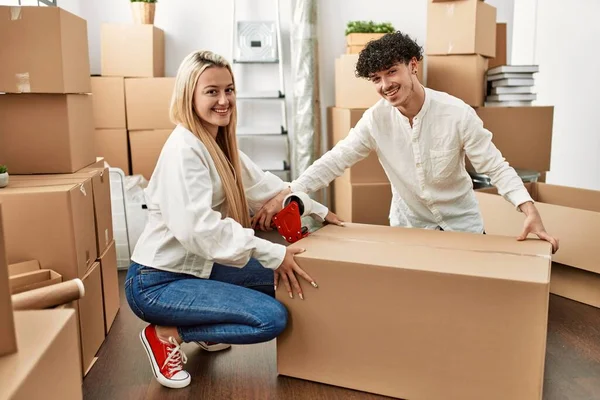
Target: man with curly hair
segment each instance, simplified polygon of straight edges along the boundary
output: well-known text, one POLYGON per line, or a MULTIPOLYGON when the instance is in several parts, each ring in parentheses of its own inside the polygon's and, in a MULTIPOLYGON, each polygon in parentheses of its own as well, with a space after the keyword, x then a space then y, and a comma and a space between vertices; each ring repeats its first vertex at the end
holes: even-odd
MULTIPOLYGON (((291 184, 291 190, 311 193, 324 187, 349 168, 375 151, 391 183, 393 196, 390 218, 391 225, 465 232, 484 233, 484 225, 470 177, 465 168, 465 154, 477 171, 488 174, 501 195, 525 215, 523 230, 517 240, 523 240, 531 233, 551 243, 554 251, 558 250, 558 240, 547 233, 532 199, 520 178, 492 142, 492 133, 483 127, 483 123, 472 108, 461 100, 448 94, 423 87, 417 77, 418 62, 422 59, 422 48, 406 34, 395 32, 371 42, 361 51, 356 67, 356 76, 370 80, 382 99, 368 109, 348 135, 318 160, 291 184)), ((282 206, 274 203, 264 206, 276 213, 282 206)))

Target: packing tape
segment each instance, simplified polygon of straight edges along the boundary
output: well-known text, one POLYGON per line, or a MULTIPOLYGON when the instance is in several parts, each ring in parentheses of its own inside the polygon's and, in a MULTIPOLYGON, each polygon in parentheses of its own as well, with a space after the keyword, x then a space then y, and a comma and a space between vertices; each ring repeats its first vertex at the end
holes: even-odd
POLYGON ((19 93, 30 93, 31 91, 30 78, 29 72, 24 72, 26 73, 19 73, 15 74, 16 85, 18 94, 19 93))
POLYGON ((87 194, 85 188, 83 184, 80 185, 80 191, 84 194, 82 195, 87 196, 87 194))
POLYGON ((453 44, 450 40, 448 43, 448 48, 447 53, 450 54, 452 53, 453 48, 453 44))
POLYGON ((10 7, 10 19, 13 20, 18 20, 22 19, 22 7, 18 6, 20 7, 12 6, 14 7, 10 7))
POLYGON ((454 15, 455 6, 452 2, 452 4, 446 4, 446 12, 448 17, 453 17, 454 15))

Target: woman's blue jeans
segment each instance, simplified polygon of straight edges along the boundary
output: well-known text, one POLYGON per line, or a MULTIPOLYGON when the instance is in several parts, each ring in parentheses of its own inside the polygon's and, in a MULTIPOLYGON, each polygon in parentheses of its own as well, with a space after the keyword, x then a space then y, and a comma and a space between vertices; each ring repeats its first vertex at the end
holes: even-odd
POLYGON ((130 266, 125 283, 126 298, 133 312, 142 320, 159 326, 176 327, 183 342, 204 341, 233 344, 249 344, 269 341, 277 336, 285 329, 287 322, 287 309, 274 298, 274 274, 272 270, 264 268, 257 260, 252 259, 244 268, 236 268, 215 264, 209 279, 198 278, 190 275, 163 271, 134 263, 130 266))

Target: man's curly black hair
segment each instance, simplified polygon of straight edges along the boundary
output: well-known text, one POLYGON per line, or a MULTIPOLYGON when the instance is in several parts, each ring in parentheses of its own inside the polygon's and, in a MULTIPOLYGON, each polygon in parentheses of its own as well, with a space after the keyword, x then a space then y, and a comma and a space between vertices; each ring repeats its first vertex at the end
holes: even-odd
POLYGON ((360 53, 356 67, 355 76, 363 78, 369 78, 371 74, 390 68, 393 65, 400 62, 406 64, 415 56, 418 62, 422 60, 423 48, 407 35, 397 30, 397 32, 387 34, 379 39, 369 42, 360 53))

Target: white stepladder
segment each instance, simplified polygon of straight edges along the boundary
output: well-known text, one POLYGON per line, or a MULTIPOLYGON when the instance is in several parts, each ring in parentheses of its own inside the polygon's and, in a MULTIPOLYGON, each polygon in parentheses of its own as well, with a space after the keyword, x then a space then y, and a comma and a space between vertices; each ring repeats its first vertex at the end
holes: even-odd
POLYGON ((280 0, 275 0, 276 6, 276 21, 260 20, 238 20, 236 12, 236 0, 232 0, 233 4, 232 41, 231 51, 233 64, 241 65, 246 64, 278 64, 279 80, 278 90, 270 90, 238 92, 237 99, 242 101, 251 102, 278 101, 281 105, 281 122, 279 126, 241 126, 237 128, 238 141, 240 149, 245 152, 262 168, 276 174, 285 180, 289 179, 290 163, 290 155, 288 137, 288 129, 284 83, 284 70, 282 56, 282 44, 280 18, 280 0), (285 156, 283 160, 261 160, 258 149, 271 153, 271 149, 276 149, 281 140, 285 141, 285 156))

